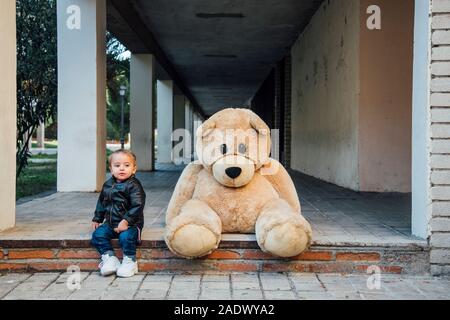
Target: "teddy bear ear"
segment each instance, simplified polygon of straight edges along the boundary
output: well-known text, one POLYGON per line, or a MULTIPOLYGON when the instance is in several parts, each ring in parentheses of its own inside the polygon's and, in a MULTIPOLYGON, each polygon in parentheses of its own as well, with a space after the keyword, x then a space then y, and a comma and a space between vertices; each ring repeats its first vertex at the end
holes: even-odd
POLYGON ((215 121, 213 120, 206 120, 197 130, 196 135, 198 136, 205 137, 211 133, 212 131, 216 126, 215 121))
POLYGON ((270 131, 269 127, 267 125, 259 116, 252 112, 250 112, 250 123, 251 127, 255 129, 258 133, 259 134, 265 136, 269 135, 270 131))

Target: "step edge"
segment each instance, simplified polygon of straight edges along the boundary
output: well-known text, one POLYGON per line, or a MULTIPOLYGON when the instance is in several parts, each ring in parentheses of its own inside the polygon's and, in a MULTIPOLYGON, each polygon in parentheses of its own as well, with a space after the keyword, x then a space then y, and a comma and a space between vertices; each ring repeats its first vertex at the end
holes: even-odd
MULTIPOLYGON (((16 240, 0 240, 0 248, 91 248, 90 240, 84 239, 38 239, 16 240)), ((404 243, 365 243, 343 242, 337 242, 333 243, 327 242, 313 242, 310 249, 317 248, 361 248, 365 249, 374 248, 394 249, 405 250, 403 249, 422 251, 431 249, 426 241, 414 241, 416 242, 404 243)), ((253 240, 228 240, 220 242, 219 249, 259 249, 257 242, 253 240)), ((138 247, 149 249, 167 249, 167 246, 164 240, 143 240, 141 245, 138 247)), ((117 245, 117 240, 113 240, 113 244, 117 245)))

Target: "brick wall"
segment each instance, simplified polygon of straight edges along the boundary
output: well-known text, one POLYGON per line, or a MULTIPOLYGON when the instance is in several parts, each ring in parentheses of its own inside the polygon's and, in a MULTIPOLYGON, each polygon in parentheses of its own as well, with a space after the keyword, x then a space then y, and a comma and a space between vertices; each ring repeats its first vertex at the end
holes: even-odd
MULTIPOLYGON (((285 154, 285 90, 285 58, 277 63, 275 70, 275 95, 274 124, 274 129, 279 129, 278 136, 278 160, 286 167, 285 154)), ((273 144, 276 141, 272 141, 273 144)))
POLYGON ((285 94, 281 92, 282 87, 281 78, 281 73, 282 75, 280 63, 278 63, 275 69, 275 106, 273 116, 273 124, 275 129, 279 129, 281 124, 281 118, 280 120, 281 110, 281 104, 283 103, 283 99, 281 99, 281 94, 285 94))
POLYGON ((285 58, 284 74, 285 78, 284 87, 285 85, 285 100, 284 98, 285 110, 284 119, 285 123, 284 128, 284 153, 285 159, 283 164, 287 168, 291 168, 291 57, 289 53, 285 58))
POLYGON ((431 116, 431 185, 432 213, 430 226, 431 232, 431 251, 430 258, 432 274, 450 274, 450 0, 432 0, 431 7, 432 12, 431 21, 432 34, 431 69, 431 92, 430 96, 431 116))
MULTIPOLYGON (((288 259, 278 258, 262 252, 255 242, 233 244, 233 248, 220 248, 204 258, 191 260, 178 257, 173 254, 159 241, 151 244, 144 244, 136 250, 140 272, 161 271, 224 271, 243 272, 250 271, 273 272, 306 272, 329 273, 366 273, 370 266, 379 266, 381 273, 421 274, 428 273, 428 267, 429 255, 427 249, 413 246, 405 247, 354 247, 314 246, 309 250, 297 256, 288 259)), ((84 247, 67 247, 67 243, 59 247, 53 247, 49 242, 44 249, 36 245, 31 247, 23 248, 10 247, 4 248, 0 242, 0 273, 5 271, 18 272, 65 271, 69 266, 76 265, 83 271, 93 271, 98 270, 98 264, 99 254, 93 249, 89 247, 89 242, 81 243, 84 247)), ((118 249, 118 242, 113 240, 113 246, 118 249)), ((117 250, 118 258, 122 257, 121 250, 117 250)), ((15 245, 20 243, 16 241, 15 245)))
POLYGON ((258 114, 261 118, 270 128, 274 128, 274 115, 273 115, 275 108, 275 68, 273 68, 258 90, 253 97, 251 101, 251 110, 258 114))
MULTIPOLYGON (((282 90, 282 81, 281 77, 282 71, 280 67, 280 61, 274 69, 275 79, 274 83, 275 101, 273 115, 273 127, 270 129, 276 129, 280 130, 281 120, 280 115, 281 117, 281 105, 283 102, 281 88, 282 90)), ((282 158, 282 147, 281 149, 282 137, 281 132, 279 132, 278 137, 278 141, 276 141, 276 136, 272 133, 272 147, 278 144, 278 148, 271 151, 276 151, 276 154, 272 153, 270 157, 277 159, 282 163, 283 159, 282 158)))
POLYGON ((279 142, 280 142, 278 159, 286 168, 290 168, 291 158, 291 56, 287 55, 280 61, 265 80, 251 101, 251 109, 255 112, 268 124, 271 129, 279 129, 279 142))

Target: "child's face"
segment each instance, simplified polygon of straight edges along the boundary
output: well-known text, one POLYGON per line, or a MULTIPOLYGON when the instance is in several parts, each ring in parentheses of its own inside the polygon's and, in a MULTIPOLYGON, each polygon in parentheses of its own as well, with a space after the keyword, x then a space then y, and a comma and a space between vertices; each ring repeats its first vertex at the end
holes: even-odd
POLYGON ((128 179, 132 175, 136 173, 136 166, 133 160, 128 154, 119 153, 114 155, 111 161, 110 168, 112 175, 119 181, 123 181, 128 179))

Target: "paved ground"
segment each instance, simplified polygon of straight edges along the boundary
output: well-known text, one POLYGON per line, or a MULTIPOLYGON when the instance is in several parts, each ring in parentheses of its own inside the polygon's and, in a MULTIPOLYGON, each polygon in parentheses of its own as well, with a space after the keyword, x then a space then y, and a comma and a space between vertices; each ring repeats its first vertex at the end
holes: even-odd
MULTIPOLYGON (((314 244, 329 244, 350 245, 354 244, 375 245, 400 245, 405 244, 426 245, 426 241, 412 237, 410 231, 411 199, 409 194, 392 194, 358 193, 297 173, 291 173, 301 200, 303 214, 310 222, 314 231, 313 240, 314 244)), ((78 240, 89 239, 91 235, 90 225, 98 194, 77 192, 78 193, 55 193, 49 196, 38 198, 32 198, 27 202, 18 201, 16 213, 17 217, 16 227, 0 234, 0 239, 40 240, 53 239, 73 239, 78 240)), ((158 239, 162 237, 165 217, 165 211, 182 168, 178 167, 159 165, 156 172, 138 173, 147 194, 147 201, 145 209, 145 227, 143 231, 143 239, 158 239)), ((243 238, 255 238, 252 234, 243 238)))
MULTIPOLYGON (((112 300, 119 299, 130 299, 225 300, 323 300, 327 299, 348 300, 374 299, 391 300, 428 300, 450 300, 450 278, 435 278, 428 276, 416 276, 380 275, 380 287, 371 289, 367 286, 369 275, 312 274, 286 273, 211 273, 195 274, 165 273, 139 274, 131 278, 102 277, 96 272, 90 273, 47 273, 25 274, 7 274, 0 276, 0 299, 65 299, 87 300, 104 299, 112 300), (74 280, 75 285, 67 284, 69 279, 74 280), (79 282, 79 289, 75 286, 79 282)), ((369 284, 376 285, 371 280, 369 284)))

